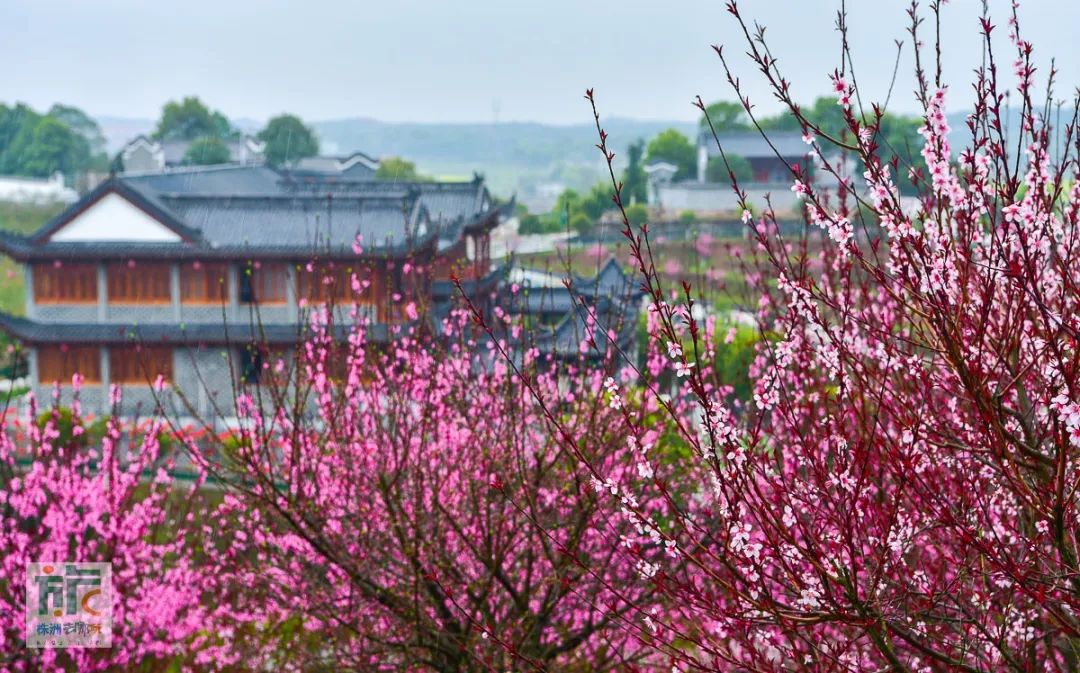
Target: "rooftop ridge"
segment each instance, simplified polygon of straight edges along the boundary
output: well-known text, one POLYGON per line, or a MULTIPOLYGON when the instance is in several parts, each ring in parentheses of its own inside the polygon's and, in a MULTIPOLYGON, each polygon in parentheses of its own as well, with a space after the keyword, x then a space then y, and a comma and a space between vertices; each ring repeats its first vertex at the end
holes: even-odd
POLYGON ((126 171, 119 173, 115 176, 120 179, 148 177, 166 175, 183 175, 187 174, 221 172, 229 170, 250 170, 254 168, 264 169, 280 174, 281 172, 274 168, 264 164, 249 164, 223 163, 221 164, 190 166, 168 166, 164 168, 144 171, 126 171))
POLYGON ((156 194, 161 199, 181 201, 187 200, 244 201, 262 200, 283 202, 288 201, 378 201, 402 201, 413 195, 407 192, 395 193, 360 194, 354 193, 343 194, 331 193, 234 193, 225 194, 210 192, 175 192, 161 191, 156 194))

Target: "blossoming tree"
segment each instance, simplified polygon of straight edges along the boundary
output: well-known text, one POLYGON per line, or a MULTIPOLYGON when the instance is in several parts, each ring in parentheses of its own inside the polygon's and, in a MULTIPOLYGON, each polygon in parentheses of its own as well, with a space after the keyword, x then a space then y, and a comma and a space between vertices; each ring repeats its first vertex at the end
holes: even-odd
MULTIPOLYGON (((657 663, 644 635, 618 627, 629 611, 659 611, 651 586, 632 586, 637 570, 617 547, 630 523, 612 518, 555 430, 557 420, 581 452, 611 475, 634 469, 637 462, 623 454, 618 411, 601 397, 602 383, 615 365, 559 367, 516 339, 517 328, 485 341, 462 312, 442 320, 436 335, 401 330, 389 344, 374 343, 362 322, 348 330, 347 344, 335 339, 334 311, 314 307, 309 338, 293 356, 267 362, 264 382, 240 394, 241 429, 226 451, 233 489, 226 502, 239 526, 229 553, 247 572, 242 581, 273 612, 303 622, 294 647, 271 663, 305 669, 324 664, 338 670, 580 670, 601 671, 657 663), (526 377, 538 397, 526 393, 516 380, 526 377)), ((642 499, 635 506, 650 511, 656 504, 642 499)), ((626 401, 644 413, 651 409, 626 401)))
MULTIPOLYGON (((159 413, 137 425, 123 425, 115 415, 102 423, 82 414, 78 398, 81 376, 74 376, 75 397, 68 408, 54 404, 39 416, 36 402, 30 401, 26 418, 3 417, 0 436, 0 671, 74 670, 97 671, 182 664, 200 671, 234 664, 240 657, 229 632, 238 623, 226 600, 212 600, 210 596, 225 597, 228 580, 209 553, 202 526, 211 509, 198 493, 201 477, 189 488, 179 487, 171 476, 175 455, 163 449, 168 434, 164 417, 159 413), (32 649, 24 645, 26 563, 37 562, 112 562, 112 646, 108 648, 32 649)), ((120 404, 120 390, 113 388, 114 408, 120 404)))
MULTIPOLYGON (((784 237, 770 203, 755 217, 735 176, 731 175, 756 252, 746 265, 760 295, 753 406, 738 417, 708 361, 712 340, 693 318, 693 288, 662 288, 644 231, 625 227, 636 264, 655 307, 650 338, 665 345, 700 413, 694 427, 676 425, 699 459, 683 475, 701 485, 698 497, 684 505, 669 499, 663 517, 634 512, 663 544, 632 546, 628 555, 651 569, 640 580, 669 598, 674 611, 652 622, 678 670, 829 671, 894 671, 1077 670, 1080 665, 1080 524, 1077 507, 1080 406, 1077 279, 1080 275, 1080 214, 1075 103, 1065 128, 1051 129, 1052 93, 1037 101, 1032 45, 1022 38, 1015 6, 1007 26, 1022 124, 1015 136, 1006 136, 1005 93, 990 16, 982 16, 983 64, 975 73, 973 113, 965 121, 972 142, 960 151, 952 147, 940 56, 927 62, 918 7, 910 9, 918 101, 924 109, 922 166, 888 159, 879 130, 886 109, 867 101, 851 74, 845 16, 840 14, 843 63, 831 76, 846 127, 839 135, 818 127, 801 112, 761 29, 750 29, 735 1, 727 9, 742 31, 750 60, 803 128, 808 160, 788 168, 808 224, 803 236, 784 237), (901 199, 897 181, 910 179, 920 195, 901 199)), ((613 476, 613 507, 625 509, 625 493, 644 500, 664 491, 663 483, 613 476)), ((750 119, 755 114, 722 49, 715 50, 750 119)), ((612 158, 598 120, 601 152, 612 158)), ((1053 92, 1053 69, 1042 83, 1053 92)))

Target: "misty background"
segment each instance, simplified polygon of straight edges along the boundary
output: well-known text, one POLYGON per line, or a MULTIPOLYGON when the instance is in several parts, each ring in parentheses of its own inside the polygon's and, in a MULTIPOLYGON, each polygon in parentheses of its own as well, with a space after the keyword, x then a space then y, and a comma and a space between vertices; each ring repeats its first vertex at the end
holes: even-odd
MULTIPOLYGON (((590 113, 581 93, 594 86, 615 150, 673 127, 693 137, 698 115, 690 101, 697 95, 708 101, 734 98, 710 44, 724 44, 753 103, 761 114, 776 113, 777 105, 746 61, 740 30, 721 1, 560 0, 532 3, 479 0, 457 3, 420 0, 385 2, 335 0, 239 2, 192 0, 181 4, 107 0, 90 3, 54 0, 5 0, 0 7, 0 100, 45 109, 58 102, 82 108, 100 123, 110 153, 137 134, 151 132, 165 102, 195 94, 242 130, 254 131, 281 111, 297 114, 317 131, 325 155, 362 151, 375 156, 405 156, 428 174, 463 178, 482 170, 495 190, 504 194, 554 183, 574 187, 594 183, 600 171, 590 113)), ((828 75, 840 60, 834 17, 817 2, 756 0, 738 3, 745 17, 768 26, 766 34, 800 101, 829 93, 828 75)), ((848 1, 849 24, 855 71, 866 98, 884 100, 893 76, 897 38, 904 41, 891 111, 918 113, 913 95, 911 38, 905 34, 907 1, 848 1)), ((1059 82, 1080 82, 1075 26, 1080 25, 1080 3, 1037 1, 1021 7, 1023 36, 1034 41, 1042 77, 1053 55, 1064 65, 1059 82)), ((978 1, 955 0, 945 6, 941 29, 950 36, 943 58, 947 82, 955 82, 949 106, 961 112, 969 107, 970 91, 962 86, 979 60, 978 1)), ((1012 57, 1005 31, 1010 2, 991 2, 1003 72, 1009 73, 1012 57)), ((921 39, 932 45, 934 26, 924 25, 921 39)))

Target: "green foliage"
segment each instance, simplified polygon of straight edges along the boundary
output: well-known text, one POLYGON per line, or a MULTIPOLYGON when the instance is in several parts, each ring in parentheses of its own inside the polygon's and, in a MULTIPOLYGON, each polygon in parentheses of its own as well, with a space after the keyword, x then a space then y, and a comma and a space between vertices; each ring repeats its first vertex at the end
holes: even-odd
POLYGON ((77 108, 55 105, 48 114, 42 115, 21 102, 12 108, 0 103, 0 174, 20 175, 30 177, 49 177, 58 171, 69 178, 82 171, 103 169, 108 161, 103 151, 103 140, 100 129, 94 121, 77 108))
POLYGON ((723 158, 718 156, 709 159, 706 170, 706 180, 710 182, 730 183, 729 169, 740 183, 753 179, 753 170, 749 160, 741 156, 728 154, 727 159, 727 165, 725 165, 723 158))
MULTIPOLYGON (((0 380, 9 381, 26 376, 28 372, 28 362, 24 351, 19 343, 6 333, 0 333, 0 380)), ((17 389, 13 388, 8 391, 0 393, 0 404, 6 404, 20 395, 17 389)))
POLYGON ((555 233, 566 231, 566 226, 554 212, 537 215, 533 214, 527 214, 520 217, 519 234, 525 235, 534 234, 544 234, 555 233))
POLYGON ((627 218, 630 224, 634 226, 639 226, 645 224, 649 218, 649 212, 647 207, 643 204, 633 204, 625 208, 627 218))
POLYGON ((44 429, 55 413, 57 419, 56 428, 58 433, 57 444, 63 446, 77 446, 82 447, 99 445, 107 431, 108 417, 101 417, 88 424, 82 425, 82 432, 78 435, 74 434, 75 422, 72 410, 67 407, 59 407, 60 408, 46 410, 39 414, 37 421, 39 429, 44 429))
POLYGON ((647 146, 647 156, 649 161, 664 161, 675 165, 677 169, 676 179, 688 179, 693 177, 695 172, 697 151, 695 147, 687 137, 675 129, 669 129, 664 131, 650 141, 647 146))
POLYGON ((416 181, 425 179, 417 171, 414 163, 399 157, 387 157, 380 159, 379 167, 376 172, 376 178, 381 180, 398 181, 416 181))
POLYGON ((21 204, 9 202, 0 202, 0 230, 20 234, 30 234, 36 231, 50 219, 64 210, 66 206, 61 203, 39 204, 21 204))
POLYGON ((695 212, 691 210, 685 210, 680 213, 679 217, 679 221, 685 225, 690 225, 694 224, 697 220, 697 216, 695 212))
MULTIPOLYGON (((918 163, 923 141, 917 130, 923 123, 920 118, 911 116, 886 114, 881 119, 876 141, 878 145, 877 154, 886 164, 897 159, 899 166, 898 175, 907 176, 907 167, 918 163)), ((802 107, 801 112, 812 125, 831 138, 841 140, 850 134, 841 107, 837 105, 835 97, 826 96, 815 99, 812 104, 802 107)), ((727 102, 717 102, 707 108, 717 130, 750 130, 740 105, 727 102)), ((758 118, 758 123, 764 132, 790 131, 803 131, 802 124, 789 112, 783 112, 774 116, 758 118)), ((707 180, 712 181, 727 181, 726 171, 713 165, 714 158, 707 167, 707 180)), ((910 195, 916 192, 907 177, 902 177, 896 181, 902 194, 910 195)), ((873 118, 861 120, 867 124, 874 123, 873 118)), ((824 144, 828 153, 828 143, 824 144)))
POLYGON ((752 129, 742 104, 726 101, 719 101, 706 106, 705 114, 701 118, 699 124, 702 129, 708 129, 706 115, 718 133, 730 131, 743 131, 752 129))
POLYGON ((923 122, 919 118, 891 115, 886 115, 881 120, 881 125, 879 130, 877 155, 887 164, 897 159, 899 170, 895 172, 899 177, 897 184, 900 193, 904 195, 914 195, 917 191, 908 177, 908 168, 919 163, 924 140, 917 132, 923 122))
POLYGON ((614 207, 613 200, 613 191, 611 185, 606 182, 599 182, 593 186, 589 193, 580 199, 579 206, 581 211, 592 219, 598 219, 606 212, 614 207))
POLYGON ((584 236, 589 234, 593 231, 595 223, 593 219, 583 212, 578 212, 573 214, 570 221, 570 227, 580 235, 584 236))
POLYGON ((218 111, 211 111, 196 95, 183 98, 180 102, 168 101, 163 108, 161 117, 153 134, 154 138, 160 140, 193 140, 204 137, 213 137, 221 139, 235 138, 239 134, 233 129, 227 117, 218 111))
POLYGON ((733 342, 729 344, 723 343, 727 330, 721 327, 717 329, 717 336, 721 341, 717 346, 716 356, 713 365, 721 384, 733 386, 734 397, 747 402, 752 396, 752 384, 749 377, 749 370, 755 355, 755 349, 760 337, 754 328, 738 324, 733 342))
POLYGON ((581 196, 576 190, 570 189, 565 189, 557 198, 556 203, 553 209, 554 213, 565 221, 569 218, 570 214, 576 211, 580 208, 581 200, 581 196))
MULTIPOLYGON (((26 235, 35 232, 46 222, 65 208, 63 203, 41 204, 18 204, 7 202, 0 202, 0 230, 26 235)), ((23 315, 25 310, 24 279, 21 267, 8 257, 0 255, 0 310, 17 315, 23 315)), ((5 349, 11 341, 8 336, 0 334, 0 349, 5 349)))
POLYGON ((228 163, 230 159, 229 149, 225 142, 219 138, 207 136, 197 139, 190 144, 185 152, 182 161, 185 165, 214 165, 228 163))
POLYGON ((85 139, 90 153, 96 157, 107 161, 106 148, 106 141, 104 135, 96 121, 79 108, 55 103, 46 114, 64 123, 73 131, 85 139))
POLYGON ((290 165, 300 159, 318 154, 319 144, 314 132, 295 115, 283 114, 271 119, 257 137, 266 143, 265 157, 268 163, 274 166, 290 165))
POLYGON ((643 157, 645 150, 644 140, 638 140, 630 145, 627 150, 628 164, 622 176, 623 187, 622 198, 625 203, 644 203, 647 199, 647 181, 643 166, 643 157))

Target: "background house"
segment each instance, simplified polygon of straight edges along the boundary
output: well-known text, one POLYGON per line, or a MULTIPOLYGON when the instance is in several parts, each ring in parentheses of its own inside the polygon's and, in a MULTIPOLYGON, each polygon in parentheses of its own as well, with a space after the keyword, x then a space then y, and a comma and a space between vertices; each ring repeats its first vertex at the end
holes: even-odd
MULTIPOLYGON (((119 155, 124 171, 131 173, 160 171, 169 168, 183 165, 186 153, 195 140, 177 139, 160 141, 154 140, 144 135, 140 135, 130 141, 120 150, 119 155)), ((255 165, 264 163, 265 143, 248 134, 223 141, 229 152, 229 163, 240 165, 255 165)))
POLYGON ((87 409, 107 412, 109 385, 125 385, 125 414, 153 400, 149 384, 159 376, 186 394, 187 401, 202 415, 231 400, 236 386, 258 382, 273 359, 293 346, 302 333, 306 306, 335 303, 339 330, 360 316, 370 322, 369 338, 386 340, 393 326, 411 320, 406 304, 430 302, 432 277, 453 272, 480 282, 490 269, 486 236, 504 214, 480 179, 457 183, 393 183, 342 178, 340 173, 294 175, 264 166, 212 166, 112 177, 30 236, 0 233, 0 249, 22 264, 26 280, 25 317, 0 313, 0 327, 26 345, 32 389, 46 400, 57 383, 65 396, 76 371, 86 378, 82 399, 87 409), (353 291, 352 274, 371 283, 362 293, 353 291), (408 266, 426 270, 422 273, 407 273, 408 266))
MULTIPOLYGON (((768 141, 758 132, 733 132, 718 134, 719 143, 731 161, 734 156, 746 173, 739 177, 739 184, 747 193, 751 204, 762 207, 768 194, 774 209, 780 212, 792 211, 797 208, 795 196, 790 190, 791 182, 789 166, 799 164, 806 170, 812 169, 808 149, 799 132, 770 132, 768 141)), ((720 161, 720 152, 711 133, 704 129, 697 136, 696 177, 680 179, 665 162, 654 162, 645 167, 649 180, 649 206, 674 215, 685 211, 692 211, 699 214, 715 214, 738 215, 738 200, 720 166, 710 172, 710 165, 720 161)))

